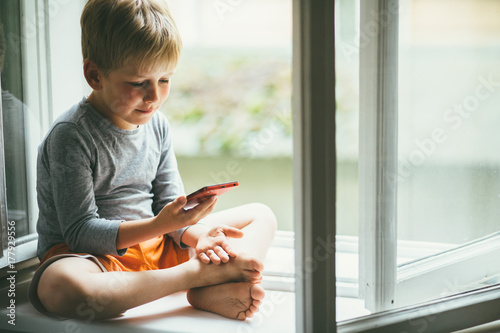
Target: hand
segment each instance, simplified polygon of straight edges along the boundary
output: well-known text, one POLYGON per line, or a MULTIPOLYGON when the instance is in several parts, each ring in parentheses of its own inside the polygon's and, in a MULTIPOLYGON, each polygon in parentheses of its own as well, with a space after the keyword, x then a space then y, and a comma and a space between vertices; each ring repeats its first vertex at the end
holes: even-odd
POLYGON ((201 202, 200 204, 193 208, 188 210, 184 210, 184 207, 187 202, 186 196, 180 196, 173 201, 166 205, 158 215, 157 217, 158 223, 162 223, 165 227, 168 226, 171 230, 162 233, 165 233, 188 226, 193 225, 211 213, 215 206, 218 197, 211 197, 201 202))
POLYGON ((217 265, 221 263, 225 263, 229 261, 230 257, 236 257, 236 254, 229 245, 228 238, 241 238, 245 234, 239 229, 224 225, 214 227, 204 234, 199 237, 196 247, 196 254, 203 263, 208 264, 212 262, 217 265))

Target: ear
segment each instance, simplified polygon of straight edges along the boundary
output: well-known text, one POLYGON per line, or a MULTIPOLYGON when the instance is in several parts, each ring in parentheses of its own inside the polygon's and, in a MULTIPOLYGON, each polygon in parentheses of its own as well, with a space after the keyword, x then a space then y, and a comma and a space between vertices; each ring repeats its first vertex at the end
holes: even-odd
POLYGON ((87 59, 87 60, 84 61, 84 75, 86 80, 90 87, 94 90, 98 90, 102 89, 102 83, 101 79, 102 77, 102 73, 97 66, 93 61, 87 59))

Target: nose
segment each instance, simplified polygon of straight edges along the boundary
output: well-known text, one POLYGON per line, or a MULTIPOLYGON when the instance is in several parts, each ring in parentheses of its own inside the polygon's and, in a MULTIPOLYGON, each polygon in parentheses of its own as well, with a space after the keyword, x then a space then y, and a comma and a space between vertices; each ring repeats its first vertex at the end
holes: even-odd
POLYGON ((149 85, 147 91, 146 89, 146 94, 144 97, 144 102, 149 103, 155 103, 159 101, 160 99, 160 88, 156 85, 152 84, 154 85, 149 85))

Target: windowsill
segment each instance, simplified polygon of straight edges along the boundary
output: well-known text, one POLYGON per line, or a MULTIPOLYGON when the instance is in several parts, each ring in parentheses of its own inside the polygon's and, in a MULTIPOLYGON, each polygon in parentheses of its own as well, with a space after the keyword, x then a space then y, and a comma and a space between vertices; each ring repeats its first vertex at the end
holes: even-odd
MULTIPOLYGON (((16 274, 16 326, 9 325, 6 308, 9 300, 5 297, 0 302, 0 329, 25 332, 90 332, 94 333, 107 332, 174 332, 178 333, 201 332, 295 332, 295 295, 293 291, 293 275, 294 269, 293 238, 291 233, 278 233, 273 246, 269 251, 265 261, 265 267, 270 269, 265 271, 263 285, 266 290, 266 297, 261 305, 260 310, 253 318, 243 322, 229 319, 210 313, 198 310, 190 306, 186 299, 185 292, 180 292, 144 305, 129 310, 120 317, 105 321, 93 323, 72 320, 62 321, 53 319, 39 313, 27 300, 27 289, 38 261, 32 261, 32 265, 16 274)), ((338 297, 337 302, 338 306, 337 315, 338 320, 344 320, 366 314, 362 302, 354 298, 338 297)), ((7 281, 1 281, 0 290, 1 295, 7 295, 7 281)))
MULTIPOLYGON (((197 332, 295 332, 295 295, 293 291, 293 272, 294 268, 292 240, 290 243, 290 234, 280 233, 276 239, 266 258, 266 267, 270 268, 265 273, 263 284, 266 290, 266 297, 255 317, 244 322, 229 319, 210 313, 194 309, 188 304, 184 291, 129 310, 120 317, 105 321, 90 323, 83 321, 59 321, 38 313, 27 300, 27 289, 37 262, 32 260, 32 265, 16 274, 16 326, 8 324, 9 317, 6 308, 9 300, 4 296, 0 301, 0 329, 23 332, 89 332, 94 333, 107 332, 118 332, 122 333, 133 332, 174 332, 178 333, 197 332), (277 286, 282 291, 272 290, 277 286), (280 271, 282 276, 277 276, 280 271)), ((337 322, 370 314, 363 306, 363 302, 355 297, 337 297, 337 322)), ((349 276, 356 273, 351 251, 352 243, 344 239, 342 244, 337 243, 344 251, 337 252, 337 264, 343 267, 344 280, 348 281, 349 276)), ((499 331, 500 321, 460 331, 466 333, 499 331)), ((0 294, 7 295, 8 283, 4 279, 0 285, 0 294)), ((356 288, 352 286, 343 287, 346 283, 341 284, 337 283, 337 288, 343 288, 349 293, 356 288)))
MULTIPOLYGON (((8 324, 7 297, 2 297, 0 316, 0 330, 5 329, 10 331, 31 332, 90 332, 94 333, 107 332, 125 333, 130 332, 170 332, 177 333, 200 332, 293 332, 295 325, 295 293, 278 291, 266 290, 266 297, 258 312, 254 318, 243 322, 222 317, 218 315, 198 310, 190 306, 186 299, 185 292, 180 292, 129 310, 120 317, 104 321, 91 323, 83 321, 66 320, 62 321, 51 318, 39 313, 29 302, 27 298, 27 289, 35 268, 35 266, 17 274, 16 293, 15 326, 8 324)), ((3 287, 0 291, 1 295, 7 295, 7 289, 2 282, 3 287)))
MULTIPOLYGON (((266 297, 257 314, 253 318, 243 322, 228 319, 217 315, 192 308, 188 303, 185 296, 185 292, 180 292, 144 305, 129 310, 120 317, 105 321, 92 323, 70 320, 62 321, 50 318, 39 313, 27 300, 27 290, 33 271, 26 274, 25 278, 16 284, 16 325, 12 326, 7 323, 8 319, 7 314, 5 300, 2 300, 2 309, 0 313, 0 329, 8 329, 12 331, 29 332, 67 332, 96 333, 159 332, 187 333, 202 332, 263 332, 295 332, 295 294, 290 292, 266 290, 266 297)), ((362 307, 361 301, 351 298, 337 298, 338 310, 337 315, 339 320, 350 318, 362 307)), ((0 293, 5 294, 5 288, 0 293)))

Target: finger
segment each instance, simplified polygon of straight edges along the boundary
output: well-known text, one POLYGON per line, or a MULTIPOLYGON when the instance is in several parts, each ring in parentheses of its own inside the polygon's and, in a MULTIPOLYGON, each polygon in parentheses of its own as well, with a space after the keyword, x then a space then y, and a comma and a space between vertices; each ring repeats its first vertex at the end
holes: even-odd
POLYGON ((225 252, 231 257, 237 257, 237 253, 228 245, 225 245, 224 248, 225 252))
POLYGON ((218 197, 214 195, 214 196, 208 198, 201 203, 200 204, 200 210, 204 211, 202 212, 207 212, 207 215, 212 211, 215 206, 215 204, 218 199, 218 197))
POLYGON ((179 196, 173 201, 171 203, 173 209, 178 212, 179 211, 184 207, 187 202, 187 200, 185 196, 179 196))
POLYGON ((201 261, 206 264, 209 264, 211 261, 209 257, 204 253, 200 253, 198 256, 201 261))
POLYGON ((226 239, 222 241, 218 244, 225 252, 230 257, 236 257, 237 255, 235 251, 232 248, 227 241, 227 239, 226 239))
POLYGON ((229 256, 223 248, 219 246, 217 246, 214 250, 217 255, 220 259, 222 263, 225 263, 229 261, 229 256))
POLYGON ((192 218, 198 220, 200 220, 206 216, 212 211, 215 206, 214 205, 217 200, 218 199, 214 196, 203 201, 199 204, 193 208, 189 210, 187 210, 187 214, 192 218))
POLYGON ((244 232, 241 230, 237 228, 232 227, 225 225, 224 225, 220 227, 223 231, 226 236, 226 237, 235 238, 241 238, 244 236, 244 232))
POLYGON ((212 262, 216 265, 219 265, 221 262, 221 260, 217 254, 212 250, 208 250, 207 253, 207 254, 212 262))

